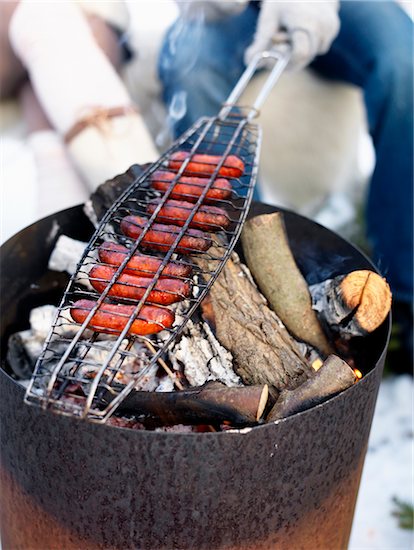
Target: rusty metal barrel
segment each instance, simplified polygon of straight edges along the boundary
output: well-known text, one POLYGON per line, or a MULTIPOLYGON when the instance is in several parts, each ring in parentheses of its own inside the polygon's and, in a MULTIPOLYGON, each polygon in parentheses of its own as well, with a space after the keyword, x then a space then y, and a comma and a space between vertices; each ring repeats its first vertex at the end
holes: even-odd
MULTIPOLYGON (((362 380, 344 392, 316 407, 277 422, 234 432, 208 433, 165 433, 124 429, 77 420, 23 404, 24 388, 13 379, 5 359, 0 370, 1 533, 3 549, 53 549, 232 550, 347 548, 359 484, 390 331, 390 318, 365 340, 361 353, 362 380)), ((30 308, 46 303, 57 303, 65 285, 64 276, 47 270, 48 257, 59 234, 87 240, 93 230, 79 206, 43 219, 14 236, 1 247, 2 259, 0 268, 2 357, 4 358, 8 335, 27 327, 30 308)), ((374 269, 369 260, 352 245, 334 233, 295 213, 284 210, 289 241, 297 262, 309 284, 356 269, 374 269)), ((250 215, 273 211, 275 207, 254 203, 250 215)))

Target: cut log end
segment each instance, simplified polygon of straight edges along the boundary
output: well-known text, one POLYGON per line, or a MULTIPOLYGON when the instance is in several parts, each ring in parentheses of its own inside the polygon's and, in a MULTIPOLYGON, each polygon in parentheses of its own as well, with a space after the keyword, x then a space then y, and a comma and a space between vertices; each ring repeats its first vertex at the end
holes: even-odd
POLYGON ((390 288, 386 280, 376 273, 368 270, 358 270, 350 273, 343 279, 340 285, 340 293, 345 306, 351 311, 355 311, 354 318, 363 330, 369 333, 373 331, 383 323, 390 310, 392 297, 390 288))
POLYGON ((269 414, 267 418, 267 422, 275 421, 308 409, 322 403, 331 397, 343 391, 354 384, 357 378, 353 369, 344 361, 336 355, 330 355, 325 361, 321 368, 316 372, 314 376, 301 385, 292 390, 283 390, 269 414))
POLYGON ((269 388, 267 384, 266 383, 263 387, 259 400, 258 407, 257 406, 256 421, 258 422, 261 418, 262 417, 269 399, 269 388))

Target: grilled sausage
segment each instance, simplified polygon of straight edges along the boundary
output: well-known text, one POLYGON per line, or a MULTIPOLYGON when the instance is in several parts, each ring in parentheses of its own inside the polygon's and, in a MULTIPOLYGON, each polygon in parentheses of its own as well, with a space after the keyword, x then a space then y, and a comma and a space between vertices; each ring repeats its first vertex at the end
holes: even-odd
MULTIPOLYGON (((136 306, 103 303, 99 308, 92 318, 88 325, 89 328, 98 332, 111 333, 120 333, 125 327, 136 306)), ((155 306, 149 306, 143 305, 137 317, 133 322, 128 332, 129 334, 144 335, 154 334, 172 326, 175 317, 173 312, 168 309, 155 306)), ((81 299, 74 303, 71 309, 71 315, 74 321, 80 324, 84 322, 91 310, 96 304, 94 300, 81 299)))
MULTIPOLYGON (((200 177, 195 177, 181 176, 174 185, 173 189, 169 197, 172 199, 185 200, 191 202, 196 202, 202 193, 208 182, 208 179, 200 177)), ((227 200, 231 195, 232 187, 229 181, 223 178, 217 178, 207 192, 203 202, 208 203, 213 203, 218 200, 227 200)), ((177 176, 174 172, 158 170, 151 175, 151 187, 159 191, 166 192, 169 187, 171 182, 177 176)))
MULTIPOLYGON (((123 273, 127 273, 141 277, 153 277, 162 262, 163 259, 137 253, 133 255, 124 268, 123 273)), ((129 251, 124 245, 107 241, 102 243, 98 250, 98 255, 100 260, 105 263, 116 267, 121 265, 129 251)), ((191 276, 192 269, 190 265, 177 262, 169 262, 163 269, 160 276, 161 278, 168 277, 187 278, 191 276)))
MULTIPOLYGON (((168 305, 182 300, 189 296, 190 290, 190 283, 177 279, 158 279, 155 287, 149 294, 146 301, 157 304, 168 305)), ((146 277, 139 277, 123 273, 118 278, 116 283, 112 285, 108 295, 124 298, 139 300, 143 297, 148 287, 151 283, 153 279, 146 277)), ((108 284, 116 273, 116 269, 107 266, 97 265, 90 270, 89 275, 90 282, 94 289, 101 293, 104 291, 108 284)))
MULTIPOLYGON (((222 157, 217 155, 197 154, 193 154, 191 159, 184 171, 185 174, 190 173, 194 175, 208 176, 214 173, 222 157)), ((238 178, 242 176, 245 168, 244 163, 240 158, 234 155, 228 155, 219 170, 218 174, 225 177, 234 178, 238 178)), ((185 160, 190 157, 191 153, 186 151, 177 151, 172 154, 168 162, 168 167, 177 171, 182 165, 185 160)))
MULTIPOLYGON (((179 226, 172 225, 152 224, 151 228, 147 232, 140 244, 144 247, 155 250, 168 251, 176 239, 178 234, 181 230, 179 226)), ((210 239, 204 235, 201 231, 194 229, 188 229, 184 235, 180 240, 175 250, 176 252, 185 254, 205 251, 209 249, 212 243, 210 239)), ((127 216, 121 220, 121 230, 126 236, 137 239, 142 232, 147 222, 146 218, 135 216, 127 216)))
MULTIPOLYGON (((197 228, 204 231, 218 231, 226 228, 230 225, 230 221, 224 209, 212 206, 206 206, 202 205, 198 209, 190 223, 190 227, 197 228)), ((179 226, 183 226, 195 206, 188 202, 172 200, 167 200, 158 213, 156 219, 157 222, 169 224, 174 224, 179 226)), ((154 200, 147 205, 147 210, 148 214, 152 214, 155 210, 160 202, 160 200, 154 200)))

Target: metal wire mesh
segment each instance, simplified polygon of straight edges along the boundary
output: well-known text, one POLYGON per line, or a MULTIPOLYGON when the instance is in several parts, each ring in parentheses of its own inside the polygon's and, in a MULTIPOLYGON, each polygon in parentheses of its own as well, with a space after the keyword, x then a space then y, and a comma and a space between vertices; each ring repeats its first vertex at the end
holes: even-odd
POLYGON ((224 121, 218 117, 202 119, 185 134, 124 193, 107 212, 87 247, 69 283, 25 396, 25 402, 52 409, 60 413, 104 423, 132 389, 138 389, 163 358, 207 293, 235 246, 250 205, 257 174, 261 134, 257 125, 251 123, 240 111, 228 114, 224 121), (235 155, 244 161, 244 173, 239 177, 229 179, 232 192, 219 195, 212 202, 209 193, 219 186, 220 172, 229 155, 235 155), (216 155, 218 159, 209 169, 203 180, 181 195, 178 185, 183 177, 200 176, 199 170, 193 174, 187 169, 196 154, 216 155), (155 321, 157 334, 133 335, 134 323, 144 320, 145 307, 155 308, 155 319, 161 318, 167 308, 172 313, 181 299, 180 311, 172 325, 163 321, 155 321), (125 276, 136 254, 148 254, 157 261, 156 268, 137 285, 125 276), (119 304, 128 306, 127 313, 118 315, 119 329, 102 329, 97 326, 96 315, 112 306, 118 308, 119 304), (215 228, 196 221, 208 202, 224 210, 226 222, 215 228), (189 209, 181 219, 168 217, 165 208, 171 200, 188 201, 190 192, 191 204, 183 207, 189 209), (214 245, 208 250, 194 250, 186 238, 195 226, 205 230, 197 238, 214 245), (168 269, 173 261, 182 269, 180 273, 169 278, 174 280, 170 288, 165 289, 164 270, 168 269), (82 312, 81 320, 74 322, 74 304, 80 304, 79 300, 91 300, 82 312), (180 165, 171 167, 171 156, 178 151, 188 152, 187 158, 180 165), (163 230, 164 243, 154 242, 156 224, 167 222, 163 230), (208 259, 210 268, 204 271, 194 259, 201 254, 208 259), (116 249, 119 253, 116 264, 106 261, 105 252, 112 253, 116 249), (156 303, 156 292, 161 293, 166 304, 156 303))

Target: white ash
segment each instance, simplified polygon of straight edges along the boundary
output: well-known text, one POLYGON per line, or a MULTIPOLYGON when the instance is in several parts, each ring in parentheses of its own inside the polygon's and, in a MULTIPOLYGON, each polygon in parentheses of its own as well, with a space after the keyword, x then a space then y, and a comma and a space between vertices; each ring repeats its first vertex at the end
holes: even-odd
MULTIPOLYGON (((217 380, 228 386, 235 386, 242 385, 242 381, 234 371, 232 354, 221 345, 215 337, 208 324, 202 321, 195 323, 190 319, 185 326, 179 340, 171 345, 168 352, 168 357, 174 371, 183 371, 186 378, 191 386, 203 385, 206 381, 217 380)), ((175 320, 173 326, 180 326, 184 319, 185 313, 188 309, 188 300, 173 305, 175 320)), ((162 330, 156 337, 161 344, 169 338, 170 333, 162 330)))
POLYGON ((234 373, 233 366, 232 355, 216 339, 207 323, 201 322, 196 324, 189 320, 182 336, 178 342, 169 350, 169 357, 174 369, 180 370, 182 365, 184 369, 184 374, 191 386, 199 386, 211 380, 216 380, 221 382, 228 386, 237 386, 242 385, 241 379, 234 373))
POLYGON ((154 390, 157 392, 170 392, 174 391, 174 381, 169 377, 171 376, 163 376, 165 377, 161 378, 160 382, 156 389, 154 390))
MULTIPOLYGON (((118 369, 114 378, 114 382, 126 385, 137 378, 141 370, 147 365, 148 355, 147 350, 140 344, 136 342, 130 352, 124 356, 121 364, 120 362, 121 356, 120 352, 125 351, 128 345, 128 340, 124 339, 121 343, 116 353, 109 363, 102 376, 104 378, 112 376, 114 368, 118 369)), ((83 358, 80 364, 79 373, 79 379, 93 379, 101 367, 105 364, 114 345, 114 341, 110 340, 103 340, 89 344, 80 342, 76 348, 74 356, 83 358)), ((140 391, 153 391, 159 386, 160 380, 157 374, 159 369, 156 363, 143 375, 137 381, 134 388, 140 391)))
POLYGON ((73 239, 65 235, 61 235, 58 239, 49 259, 48 268, 51 270, 62 272, 66 271, 70 274, 74 273, 87 245, 87 243, 73 239))
POLYGON ((177 433, 192 433, 197 431, 196 427, 191 425, 175 424, 177 425, 167 426, 163 426, 155 428, 155 432, 177 433))
POLYGON ((77 268, 87 245, 87 243, 73 239, 65 235, 61 235, 58 239, 49 259, 48 268, 55 271, 66 272, 71 275, 77 272, 76 281, 81 285, 90 290, 93 290, 88 278, 88 274, 93 265, 97 263, 97 251, 93 249, 89 252, 88 256, 84 258, 82 265, 77 268))
POLYGON ((52 305, 45 305, 33 309, 30 313, 30 330, 33 336, 33 339, 44 341, 46 338, 50 330, 57 311, 56 307, 52 305))
POLYGON ((83 206, 83 210, 85 214, 89 219, 96 229, 99 225, 98 219, 92 202, 89 198, 84 204, 83 206))

